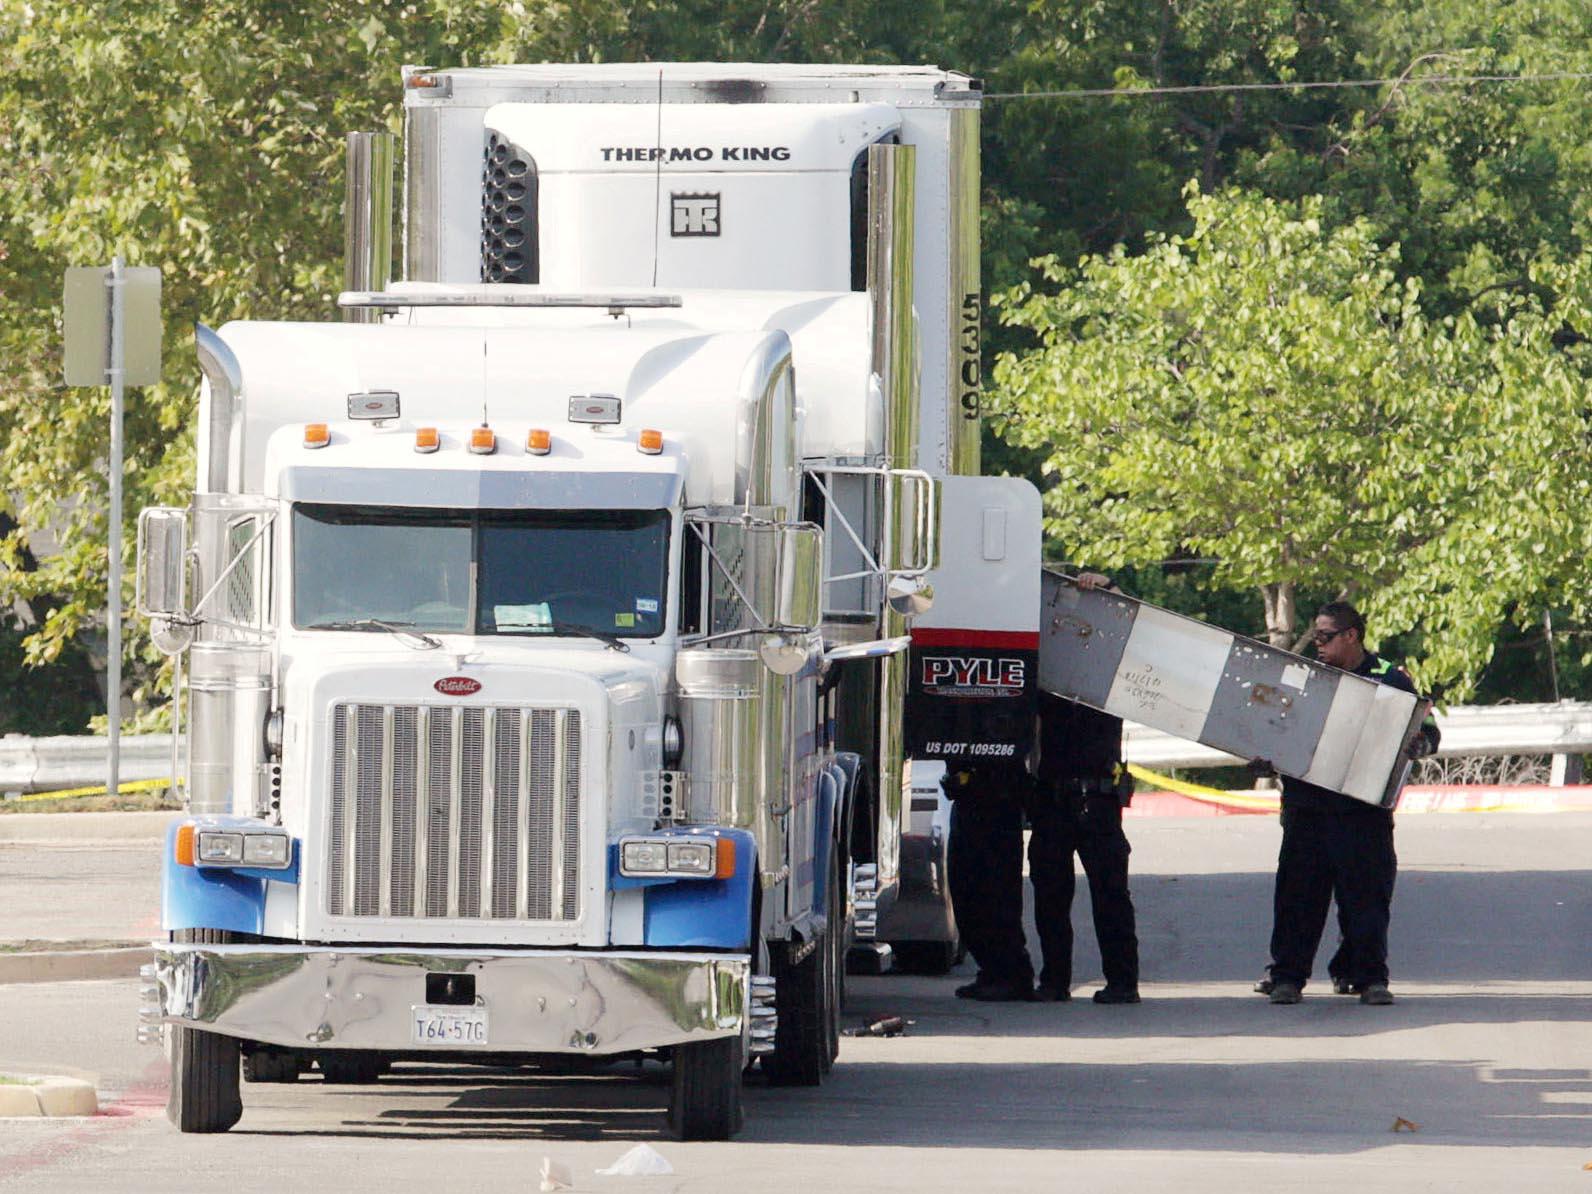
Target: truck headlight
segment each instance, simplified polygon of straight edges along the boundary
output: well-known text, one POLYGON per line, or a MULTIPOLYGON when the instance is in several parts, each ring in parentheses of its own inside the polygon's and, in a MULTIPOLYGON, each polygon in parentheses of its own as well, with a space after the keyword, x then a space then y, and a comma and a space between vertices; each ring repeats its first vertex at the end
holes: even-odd
POLYGON ((230 867, 249 867, 280 870, 289 867, 292 861, 291 839, 283 832, 251 832, 199 830, 193 859, 199 866, 230 867))
POLYGON ((275 869, 286 868, 291 860, 291 850, 287 836, 280 834, 251 834, 244 837, 243 858, 244 865, 275 869))
POLYGON ((733 871, 733 843, 704 837, 657 837, 621 839, 619 855, 619 867, 621 875, 637 877, 723 878, 733 871), (729 869, 721 874, 721 863, 728 864, 729 869))
POLYGON ((714 844, 710 841, 670 842, 667 848, 667 870, 673 873, 710 876, 715 872, 715 857, 714 844))
POLYGON ((201 832, 198 836, 197 860, 202 864, 214 864, 231 865, 240 863, 243 859, 243 835, 236 833, 212 832, 201 832))
POLYGON ((667 843, 655 840, 632 840, 621 843, 621 874, 660 875, 667 870, 667 843))

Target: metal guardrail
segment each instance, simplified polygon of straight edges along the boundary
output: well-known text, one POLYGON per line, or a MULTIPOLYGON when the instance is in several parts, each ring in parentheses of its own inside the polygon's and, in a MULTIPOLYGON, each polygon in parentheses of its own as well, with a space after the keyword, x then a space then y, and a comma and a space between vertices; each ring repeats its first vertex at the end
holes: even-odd
MULTIPOLYGON (((1565 757, 1592 754, 1592 702, 1454 707, 1436 715, 1443 740, 1438 757, 1541 754, 1565 757)), ((0 793, 52 791, 103 782, 107 738, 87 736, 33 738, 11 735, 0 738, 0 793)), ((1243 765, 1243 759, 1130 722, 1125 728, 1124 753, 1129 761, 1151 769, 1192 768, 1243 765)), ((156 779, 170 775, 171 740, 169 734, 122 737, 122 776, 128 780, 156 779)))
MULTIPOLYGON (((32 738, 16 735, 0 736, 0 794, 50 791, 105 784, 108 738, 104 736, 63 736, 32 738)), ((170 777, 171 765, 171 735, 121 736, 120 741, 120 780, 137 781, 170 777)))

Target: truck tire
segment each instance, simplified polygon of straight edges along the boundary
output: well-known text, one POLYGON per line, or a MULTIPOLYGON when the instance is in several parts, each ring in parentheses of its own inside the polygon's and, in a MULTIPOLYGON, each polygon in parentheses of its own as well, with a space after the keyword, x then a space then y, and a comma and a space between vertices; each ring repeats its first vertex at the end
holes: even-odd
POLYGON ((262 1045, 256 1045, 253 1049, 245 1052, 243 1058, 243 1081, 251 1083, 295 1083, 303 1071, 305 1058, 297 1051, 262 1045))
POLYGON ((721 1141, 730 1139, 740 1130, 743 1120, 743 1061, 740 1037, 727 1037, 703 1042, 675 1046, 673 1062, 674 1067, 669 1119, 671 1131, 681 1141, 721 1141))
POLYGON ((325 1082, 329 1084, 358 1085, 375 1083, 386 1070, 388 1064, 385 1058, 378 1054, 362 1051, 349 1050, 332 1053, 319 1053, 317 1060, 325 1082))
POLYGON ((844 974, 846 945, 844 939, 844 892, 839 882, 838 866, 831 866, 835 881, 831 884, 828 906, 826 939, 820 948, 825 958, 827 995, 825 1020, 827 1037, 827 1050, 823 1071, 828 1074, 839 1056, 840 1042, 841 1013, 845 998, 844 974))
MULTIPOLYGON (((774 1050, 762 1057, 763 1068, 774 1085, 816 1086, 833 1063, 832 1033, 838 1033, 838 1012, 833 1003, 836 991, 835 970, 840 963, 838 956, 838 935, 833 929, 837 907, 832 897, 829 902, 829 929, 799 962, 790 963, 788 946, 775 956, 777 1025, 774 1050)), ((830 891, 835 891, 835 851, 831 851, 827 881, 830 891)))
POLYGON ((959 943, 955 941, 900 941, 890 943, 899 968, 904 972, 923 975, 945 975, 960 961, 959 943))
MULTIPOLYGON (((241 1118, 240 1075, 240 1043, 236 1038, 180 1025, 168 1025, 171 1074, 167 1111, 168 1118, 182 1133, 217 1133, 229 1130, 241 1118)), ((223 930, 189 929, 176 931, 174 939, 177 943, 229 944, 243 937, 223 930)))

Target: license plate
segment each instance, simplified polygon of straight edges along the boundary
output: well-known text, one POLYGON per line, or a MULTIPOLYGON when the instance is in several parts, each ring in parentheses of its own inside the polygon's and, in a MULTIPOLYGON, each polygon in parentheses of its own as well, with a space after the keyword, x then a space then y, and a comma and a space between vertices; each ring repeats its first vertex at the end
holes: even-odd
POLYGON ((413 1005, 411 1010, 412 1043, 423 1046, 475 1046, 488 1044, 488 1012, 485 1006, 462 1007, 451 1006, 413 1005))

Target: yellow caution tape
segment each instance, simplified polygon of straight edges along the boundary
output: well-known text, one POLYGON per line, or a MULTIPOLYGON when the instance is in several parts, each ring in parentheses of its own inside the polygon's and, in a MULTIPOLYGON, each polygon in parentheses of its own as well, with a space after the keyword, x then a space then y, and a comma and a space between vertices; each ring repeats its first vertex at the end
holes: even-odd
MULTIPOLYGON (((26 794, 19 797, 20 801, 25 802, 107 795, 108 787, 102 784, 97 786, 26 794)), ((118 794, 161 789, 169 789, 173 782, 168 778, 124 782, 118 785, 118 794)))
POLYGON ((1151 771, 1135 764, 1128 764, 1128 770, 1134 777, 1161 789, 1210 803, 1249 810, 1274 811, 1278 806, 1278 797, 1259 796, 1249 792, 1234 792, 1183 781, 1151 771))

